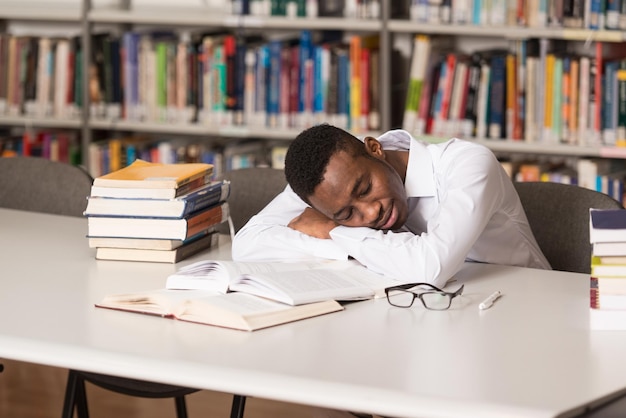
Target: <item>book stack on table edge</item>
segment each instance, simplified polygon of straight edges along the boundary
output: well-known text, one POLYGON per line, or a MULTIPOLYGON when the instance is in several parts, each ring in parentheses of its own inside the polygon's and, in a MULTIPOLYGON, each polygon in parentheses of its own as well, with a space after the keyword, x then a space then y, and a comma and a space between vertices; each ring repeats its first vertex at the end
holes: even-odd
POLYGON ((126 168, 95 178, 85 212, 88 222, 88 236, 89 246, 96 249, 96 258, 103 260, 143 261, 175 263, 217 244, 217 226, 228 219, 229 209, 227 201, 230 191, 230 183, 226 181, 212 181, 213 169, 212 164, 196 163, 164 164, 136 160, 126 168))
POLYGON ((590 294, 590 321, 591 329, 602 330, 626 330, 626 209, 610 209, 606 210, 590 209, 590 240, 593 245, 591 263, 590 294))

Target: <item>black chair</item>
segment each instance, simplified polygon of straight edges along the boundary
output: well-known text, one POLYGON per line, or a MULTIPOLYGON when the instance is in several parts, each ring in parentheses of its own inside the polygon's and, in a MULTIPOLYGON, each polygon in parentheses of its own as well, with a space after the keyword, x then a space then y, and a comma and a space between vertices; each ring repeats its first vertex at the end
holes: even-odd
MULTIPOLYGON (((83 216, 93 180, 89 174, 82 168, 41 158, 27 157, 16 157, 12 158, 0 158, 0 207, 79 217, 83 216)), ((88 418, 89 414, 85 386, 85 381, 111 391, 132 396, 151 398, 174 398, 177 418, 187 418, 185 395, 199 391, 197 389, 87 372, 69 369, 62 418, 72 418, 75 409, 79 418, 88 418)), ((246 398, 235 394, 232 406, 231 417, 242 417, 246 398)))
POLYGON ((12 157, 10 158, 0 158, 0 207, 70 216, 82 216, 85 209, 93 180, 83 168, 35 157, 12 157))
POLYGON ((574 185, 546 182, 515 182, 514 184, 534 235, 542 251, 554 270, 585 273, 590 274, 590 269, 592 246, 589 239, 589 208, 606 209, 623 208, 622 204, 605 194, 574 185))
MULTIPOLYGON (((231 192, 228 199, 231 219, 236 233, 253 216, 269 203, 276 195, 283 191, 287 184, 283 170, 264 167, 257 167, 229 171, 224 173, 220 178, 231 181, 231 192)), ((224 223, 220 227, 220 233, 228 233, 228 225, 224 223)))

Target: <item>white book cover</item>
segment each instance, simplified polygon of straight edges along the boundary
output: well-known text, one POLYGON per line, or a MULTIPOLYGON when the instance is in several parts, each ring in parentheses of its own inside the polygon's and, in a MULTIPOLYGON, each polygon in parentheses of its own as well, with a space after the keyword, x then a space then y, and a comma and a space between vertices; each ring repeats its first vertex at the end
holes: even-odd
POLYGON ((488 63, 483 63, 481 66, 481 73, 478 93, 476 127, 476 138, 486 138, 487 134, 487 104, 489 84, 490 74, 490 67, 488 63))
POLYGON ((54 115, 59 118, 65 118, 67 113, 68 104, 67 101, 69 77, 68 78, 69 55, 69 50, 70 48, 68 39, 59 39, 56 44, 54 78, 54 115))

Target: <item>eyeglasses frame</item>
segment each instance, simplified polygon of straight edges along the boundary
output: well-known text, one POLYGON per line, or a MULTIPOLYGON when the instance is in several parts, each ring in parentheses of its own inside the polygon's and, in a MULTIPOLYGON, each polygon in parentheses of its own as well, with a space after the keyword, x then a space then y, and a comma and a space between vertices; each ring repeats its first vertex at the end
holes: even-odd
POLYGON ((416 298, 420 300, 425 308, 429 310, 445 310, 449 309, 454 298, 462 294, 464 288, 464 284, 459 287, 455 292, 449 292, 445 291, 429 283, 419 282, 421 283, 409 283, 388 287, 384 289, 388 303, 394 307, 405 308, 410 308, 413 304, 416 298), (440 309, 429 308, 424 301, 421 295, 437 293, 449 296, 449 303, 447 307, 440 309), (411 302, 408 306, 403 306, 395 305, 390 298, 390 293, 398 290, 413 294, 413 298, 411 302), (433 290, 427 290, 423 292, 415 292, 407 290, 418 286, 426 286, 431 288, 433 290))

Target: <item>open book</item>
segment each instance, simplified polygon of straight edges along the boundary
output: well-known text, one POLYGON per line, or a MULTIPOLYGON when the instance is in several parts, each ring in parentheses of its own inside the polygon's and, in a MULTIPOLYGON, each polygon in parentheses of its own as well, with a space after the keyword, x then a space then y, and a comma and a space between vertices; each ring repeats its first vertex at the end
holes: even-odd
POLYGON ((186 321, 229 328, 247 331, 251 331, 342 310, 343 308, 338 302, 331 300, 297 306, 292 306, 244 293, 233 293, 221 294, 213 291, 201 290, 180 290, 158 289, 158 290, 136 293, 119 294, 106 296, 101 302, 96 304, 97 307, 155 315, 186 321))
POLYGON ((166 289, 199 289, 216 291, 221 293, 240 292, 256 295, 291 305, 298 305, 328 300, 351 300, 366 299, 383 296, 385 287, 401 284, 402 282, 372 272, 355 261, 321 261, 286 263, 276 262, 251 262, 217 261, 206 260, 197 262, 184 267, 167 278, 166 289))

